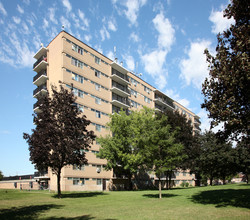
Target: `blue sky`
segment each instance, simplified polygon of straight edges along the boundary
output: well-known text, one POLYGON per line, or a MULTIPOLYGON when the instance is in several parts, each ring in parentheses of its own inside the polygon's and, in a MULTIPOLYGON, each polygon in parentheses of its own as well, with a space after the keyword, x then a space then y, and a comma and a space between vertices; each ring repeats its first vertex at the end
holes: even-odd
POLYGON ((29 160, 28 146, 22 137, 24 132, 31 133, 31 129, 34 127, 32 114, 35 101, 32 94, 35 87, 32 83, 35 72, 31 71, 34 60, 33 56, 39 48, 41 43, 47 45, 62 29, 63 24, 66 31, 110 58, 114 60, 114 46, 116 46, 116 55, 119 61, 123 61, 126 68, 137 73, 142 73, 142 78, 200 116, 203 130, 209 128, 209 122, 206 116, 206 112, 199 107, 204 98, 201 94, 201 85, 204 79, 208 74, 207 65, 203 52, 206 47, 213 53, 217 43, 216 34, 226 29, 234 21, 223 18, 222 11, 228 4, 229 0, 110 0, 31 0, 0 0, 0 70, 1 76, 0 99, 1 103, 0 114, 0 169, 5 176, 34 173, 34 167, 29 160))

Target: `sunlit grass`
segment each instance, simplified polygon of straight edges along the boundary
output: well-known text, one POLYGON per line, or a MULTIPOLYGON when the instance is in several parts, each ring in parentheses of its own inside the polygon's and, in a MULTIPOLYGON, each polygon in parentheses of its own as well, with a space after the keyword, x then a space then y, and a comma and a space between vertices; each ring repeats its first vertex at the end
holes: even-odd
POLYGON ((0 219, 94 219, 186 219, 250 219, 250 185, 244 184, 233 184, 234 185, 200 187, 196 188, 175 189, 164 191, 162 200, 158 199, 158 191, 133 191, 129 192, 125 191, 115 192, 73 192, 63 193, 63 199, 57 199, 54 194, 47 191, 30 191, 8 190, 0 190, 0 219))

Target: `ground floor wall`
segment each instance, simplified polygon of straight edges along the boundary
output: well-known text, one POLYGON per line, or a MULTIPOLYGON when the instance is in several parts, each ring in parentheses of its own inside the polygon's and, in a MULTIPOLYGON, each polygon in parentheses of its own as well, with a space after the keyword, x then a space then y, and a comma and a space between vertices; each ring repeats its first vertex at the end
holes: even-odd
POLYGON ((4 181, 0 181, 0 189, 12 189, 29 190, 36 190, 40 189, 40 185, 39 184, 36 180, 32 179, 28 179, 30 180, 12 180, 4 181))

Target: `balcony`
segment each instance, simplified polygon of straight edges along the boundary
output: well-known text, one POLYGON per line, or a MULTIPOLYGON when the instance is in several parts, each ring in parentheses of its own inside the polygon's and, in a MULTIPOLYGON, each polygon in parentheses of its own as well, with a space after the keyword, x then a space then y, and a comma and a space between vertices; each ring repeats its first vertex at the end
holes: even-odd
POLYGON ((40 103, 39 105, 38 100, 33 106, 33 111, 37 113, 40 113, 42 111, 39 109, 40 103))
POLYGON ((47 61, 47 57, 43 56, 41 57, 35 62, 33 66, 33 70, 37 72, 38 73, 42 71, 42 70, 46 70, 47 65, 48 65, 47 61))
POLYGON ((171 108, 169 109, 174 110, 174 107, 173 102, 169 99, 170 100, 161 97, 159 96, 155 96, 154 102, 156 102, 154 103, 160 106, 162 106, 166 108, 171 108))
POLYGON ((46 56, 47 54, 48 49, 44 47, 41 47, 34 56, 35 59, 38 59, 42 56, 46 56))
POLYGON ((195 115, 194 122, 194 123, 200 125, 201 123, 198 117, 196 116, 195 115))
POLYGON ((33 84, 37 85, 38 86, 42 85, 43 83, 44 85, 47 79, 48 79, 47 74, 47 72, 43 70, 41 72, 37 73, 37 75, 33 77, 33 84))
POLYGON ((120 95, 112 94, 112 99, 111 103, 116 106, 120 108, 126 109, 130 107, 130 105, 128 99, 124 97, 118 96, 120 95))
POLYGON ((112 68, 112 72, 111 79, 123 85, 128 85, 129 83, 129 81, 128 76, 112 68))
POLYGON ((47 86, 45 84, 38 86, 33 92, 33 97, 36 98, 41 95, 43 95, 47 93, 47 86))
POLYGON ((127 97, 131 94, 130 93, 128 89, 127 86, 124 86, 116 82, 112 81, 112 86, 111 90, 112 92, 117 94, 122 97, 127 97))
MULTIPOLYGON (((118 107, 113 105, 112 108, 112 114, 116 113, 119 114, 120 114, 121 108, 118 107)), ((128 115, 130 114, 128 109, 124 109, 124 110, 127 116, 128 115)))

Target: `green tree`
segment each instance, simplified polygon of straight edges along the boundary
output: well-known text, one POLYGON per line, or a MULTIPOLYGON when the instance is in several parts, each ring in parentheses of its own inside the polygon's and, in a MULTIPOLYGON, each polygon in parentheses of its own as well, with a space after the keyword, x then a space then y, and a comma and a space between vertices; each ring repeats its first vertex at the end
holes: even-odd
POLYGON ((1 170, 0 172, 0 179, 1 181, 3 179, 3 175, 1 170))
POLYGON ((105 169, 109 170, 113 169, 115 175, 117 176, 124 175, 128 178, 129 182, 129 189, 132 190, 132 184, 131 179, 133 175, 137 172, 138 168, 141 163, 141 157, 138 150, 133 144, 134 132, 133 134, 134 124, 133 119, 135 112, 133 112, 128 116, 125 111, 121 110, 118 115, 117 113, 110 115, 110 121, 107 125, 111 133, 104 137, 99 137, 98 140, 101 146, 99 154, 100 158, 104 158, 107 159, 107 165, 105 169))
POLYGON ((223 123, 224 130, 219 133, 225 138, 231 137, 234 138, 245 136, 249 137, 250 123, 250 73, 249 57, 250 45, 249 36, 250 28, 249 24, 250 16, 250 4, 248 0, 232 0, 224 12, 224 16, 228 18, 234 17, 235 23, 228 30, 218 35, 218 44, 216 48, 216 55, 212 56, 207 49, 205 52, 209 66, 209 78, 206 78, 202 86, 203 87, 202 91, 205 97, 202 107, 209 111, 209 117, 213 119, 211 127, 217 126, 219 123, 223 123))
POLYGON ((205 176, 210 179, 210 184, 211 186, 214 179, 215 178, 219 178, 223 180, 223 184, 225 181, 226 177, 230 175, 235 173, 235 166, 232 146, 230 143, 222 142, 221 141, 216 135, 216 134, 211 131, 208 131, 201 135, 200 141, 201 145, 201 154, 199 158, 200 162, 200 166, 202 175, 205 176))
POLYGON ((183 148, 182 144, 176 143, 175 138, 178 130, 171 131, 171 126, 167 122, 167 116, 163 114, 159 115, 155 115, 154 110, 145 108, 142 110, 141 119, 137 124, 136 141, 137 143, 141 143, 140 149, 143 156, 143 160, 148 170, 153 170, 159 180, 159 198, 163 197, 162 196, 161 191, 162 186, 162 182, 161 180, 164 175, 170 171, 174 170, 183 158, 182 152, 183 148))
POLYGON ((52 92, 49 96, 48 94, 39 98, 39 108, 41 112, 33 115, 34 117, 34 122, 36 126, 32 131, 31 135, 24 133, 23 137, 27 142, 29 146, 30 156, 31 161, 39 171, 45 170, 49 168, 51 169, 53 173, 57 175, 57 187, 58 197, 61 197, 61 189, 60 185, 61 173, 61 169, 66 166, 75 164, 80 165, 86 164, 87 160, 85 156, 84 149, 88 149, 95 137, 93 131, 89 131, 85 128, 90 124, 90 122, 77 108, 75 104, 75 98, 72 92, 69 91, 61 86, 59 93, 55 87, 52 87, 52 92))
MULTIPOLYGON (((191 124, 191 121, 177 111, 167 110, 167 108, 164 112, 164 113, 167 117, 166 126, 168 123, 171 127, 170 130, 173 131, 178 128, 178 131, 175 137, 175 142, 177 143, 181 143, 183 146, 183 159, 179 165, 178 167, 184 169, 190 169, 190 171, 196 174, 196 177, 200 176, 199 175, 197 167, 199 167, 196 162, 196 159, 200 152, 199 153, 198 135, 193 135, 193 128, 191 124)), ((171 178, 173 171, 168 171, 167 174, 169 184, 168 184, 170 187, 171 179, 171 178)))
POLYGON ((235 149, 236 153, 236 157, 237 171, 245 174, 245 177, 248 184, 249 180, 248 178, 250 174, 250 144, 246 137, 240 142, 238 143, 235 149))

